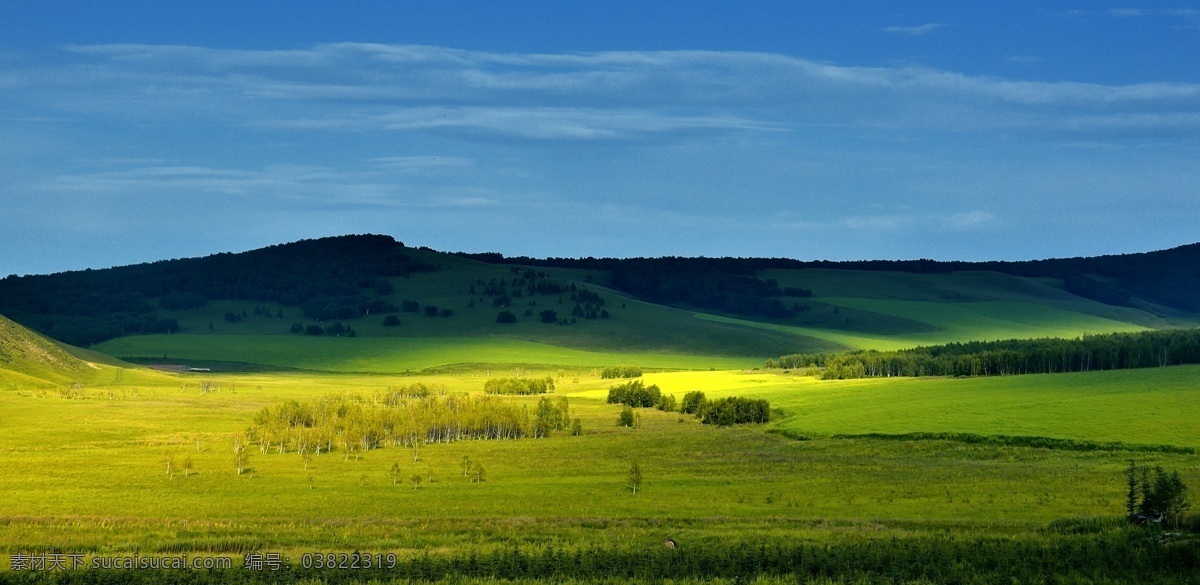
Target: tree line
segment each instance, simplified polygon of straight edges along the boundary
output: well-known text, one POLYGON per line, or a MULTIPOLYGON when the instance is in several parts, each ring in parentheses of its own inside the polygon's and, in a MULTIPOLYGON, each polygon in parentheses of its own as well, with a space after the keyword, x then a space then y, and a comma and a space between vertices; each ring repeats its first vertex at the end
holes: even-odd
POLYGON ((849 379, 871 377, 955 376, 991 376, 1141 368, 1200 363, 1200 329, 1172 329, 1139 332, 1087 335, 1072 339, 1044 339, 956 343, 894 351, 859 350, 842 353, 793 354, 766 361, 766 367, 773 369, 822 368, 819 374, 822 379, 849 379))
POLYGON ((306 402, 292 400, 264 408, 257 413, 247 431, 235 437, 235 445, 257 445, 260 452, 312 454, 318 455, 341 449, 346 459, 388 445, 415 448, 431 443, 447 443, 462 440, 505 440, 533 436, 547 436, 548 429, 563 428, 559 421, 567 415, 557 409, 566 407, 565 399, 532 421, 526 409, 497 397, 482 395, 450 394, 419 385, 411 388, 402 387, 373 395, 351 394, 332 395, 306 402))
MULTIPOLYGON (((651 302, 663 304, 679 304, 739 315, 781 319, 792 317, 800 311, 798 304, 789 305, 776 298, 785 294, 774 279, 761 280, 753 275, 729 272, 705 259, 672 258, 652 260, 633 259, 614 264, 611 273, 611 283, 614 287, 651 302)), ((802 290, 793 288, 792 292, 799 295, 802 290)))
POLYGON ((601 379, 634 378, 642 376, 643 372, 641 368, 633 366, 610 366, 602 369, 600 375, 601 379))

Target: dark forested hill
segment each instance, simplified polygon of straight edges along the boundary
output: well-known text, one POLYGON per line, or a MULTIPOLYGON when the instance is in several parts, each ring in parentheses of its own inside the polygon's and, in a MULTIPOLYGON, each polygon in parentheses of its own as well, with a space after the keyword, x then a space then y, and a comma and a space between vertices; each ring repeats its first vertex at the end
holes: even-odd
POLYGON ((171 260, 99 270, 90 270, 24 277, 10 276, 0 281, 0 313, 54 338, 75 345, 85 346, 124 335, 143 333, 171 333, 179 329, 174 319, 152 317, 154 309, 178 310, 205 306, 209 301, 230 299, 278 303, 301 308, 305 314, 317 320, 348 318, 365 311, 387 312, 396 310, 378 298, 393 290, 388 278, 436 268, 406 256, 404 245, 389 236, 363 235, 307 240, 235 254, 223 253, 201 258, 171 260))
MULTIPOLYGON (((777 291, 769 281, 758 281, 753 275, 760 270, 813 268, 920 273, 942 273, 964 271, 990 271, 1025 277, 1049 277, 1062 280, 1067 292, 1110 305, 1128 306, 1135 298, 1188 312, 1200 312, 1200 242, 1161 251, 1131 254, 1021 261, 996 261, 978 262, 918 260, 804 261, 782 258, 682 258, 675 257, 622 259, 608 258, 551 258, 505 257, 498 253, 460 254, 483 262, 576 268, 610 271, 614 287, 641 297, 662 302, 680 302, 722 310, 719 293, 706 298, 676 294, 675 290, 695 288, 688 283, 702 273, 711 281, 723 281, 727 285, 717 287, 729 293, 724 297, 804 295, 804 291, 777 291)), ((728 312, 765 315, 781 310, 778 306, 750 304, 748 310, 728 312)), ((728 304, 736 309, 739 304, 736 300, 728 304)))

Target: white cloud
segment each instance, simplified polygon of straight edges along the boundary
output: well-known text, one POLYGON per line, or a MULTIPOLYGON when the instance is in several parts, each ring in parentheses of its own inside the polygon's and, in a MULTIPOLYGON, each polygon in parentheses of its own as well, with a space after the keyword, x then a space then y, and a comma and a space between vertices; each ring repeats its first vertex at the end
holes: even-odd
POLYGON ((445 169, 461 169, 475 166, 475 161, 469 158, 448 156, 397 156, 393 157, 377 157, 370 160, 377 168, 405 173, 412 173, 445 169))
POLYGON ((944 218, 942 223, 947 227, 958 229, 970 229, 990 222, 995 218, 992 214, 984 211, 976 210, 968 212, 954 214, 944 218))
POLYGON ((927 34, 946 27, 946 25, 937 23, 927 23, 922 25, 912 26, 891 26, 880 29, 884 32, 908 36, 919 36, 927 34))

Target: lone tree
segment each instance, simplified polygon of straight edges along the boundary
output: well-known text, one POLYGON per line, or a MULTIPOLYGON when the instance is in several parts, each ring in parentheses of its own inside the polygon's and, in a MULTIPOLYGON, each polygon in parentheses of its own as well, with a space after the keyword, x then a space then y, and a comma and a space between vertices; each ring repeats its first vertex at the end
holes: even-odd
POLYGON ((234 436, 233 448, 234 452, 234 460, 238 476, 245 472, 249 459, 249 439, 245 434, 239 433, 234 436))
POLYGON ((617 426, 630 427, 634 426, 634 413, 632 409, 629 405, 624 405, 618 417, 617 426))
POLYGON ((1139 485, 1139 479, 1136 464, 1134 460, 1129 460, 1129 464, 1126 470, 1126 479, 1127 487, 1126 502, 1127 518, 1133 518, 1138 507, 1139 485))
POLYGON ((238 475, 244 474, 249 462, 249 452, 244 448, 235 453, 235 463, 238 475))
POLYGON ((636 496, 637 492, 640 487, 643 480, 643 476, 642 471, 638 462, 634 461, 630 467, 627 485, 629 486, 634 496, 636 496))

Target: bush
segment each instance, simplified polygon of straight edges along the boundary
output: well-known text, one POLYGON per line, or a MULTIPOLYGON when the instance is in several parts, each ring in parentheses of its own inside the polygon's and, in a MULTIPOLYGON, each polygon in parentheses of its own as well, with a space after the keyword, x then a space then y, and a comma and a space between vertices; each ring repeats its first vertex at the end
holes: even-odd
POLYGON ((544 310, 539 313, 540 322, 552 324, 557 323, 558 319, 556 311, 552 310, 544 310))
POLYGON ((317 325, 310 325, 305 328, 304 332, 306 335, 319 336, 323 335, 325 333, 324 329, 317 325))
POLYGON ((617 426, 632 427, 634 423, 634 414, 632 408, 628 405, 624 405, 618 417, 617 426))
POLYGON ((653 407, 661 401, 661 392, 657 385, 645 386, 641 380, 635 380, 611 388, 608 395, 607 402, 611 404, 624 404, 634 407, 653 407))
POLYGON ((676 410, 677 403, 674 395, 663 395, 657 405, 657 409, 661 411, 672 412, 676 410))
POLYGON ((383 321, 382 325, 386 327, 393 327, 401 325, 401 321, 397 316, 393 315, 388 315, 383 321))
POLYGON ((703 424, 714 424, 721 426, 750 423, 766 423, 769 419, 769 402, 762 399, 750 399, 739 397, 727 397, 708 402, 697 414, 703 424))
POLYGON ((690 391, 685 394, 681 402, 680 412, 684 414, 697 414, 703 407, 706 402, 705 394, 701 391, 690 391))
POLYGON ((500 311, 497 316, 496 323, 507 324, 517 323, 517 317, 513 312, 509 311, 500 311))

